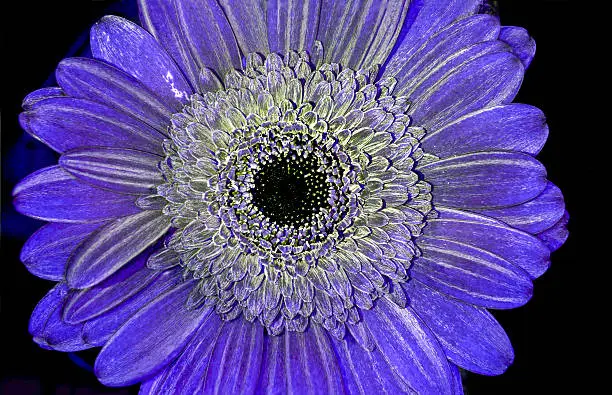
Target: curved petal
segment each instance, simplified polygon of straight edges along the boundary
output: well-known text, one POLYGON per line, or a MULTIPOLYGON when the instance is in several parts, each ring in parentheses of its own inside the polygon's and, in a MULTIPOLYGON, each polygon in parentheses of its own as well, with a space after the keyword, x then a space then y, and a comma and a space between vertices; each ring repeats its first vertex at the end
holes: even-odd
POLYGON ((457 156, 429 163, 417 168, 424 176, 425 180, 432 184, 434 203, 445 206, 469 209, 480 209, 513 206, 530 200, 538 196, 547 187, 546 170, 538 161, 526 154, 506 152, 482 152, 457 156))
POLYGON ((259 0, 244 0, 240 1, 224 0, 220 0, 219 2, 230 24, 243 55, 244 56, 251 53, 258 52, 264 54, 270 53, 267 36, 266 14, 265 3, 259 0))
POLYGON ((504 309, 512 308, 524 305, 532 297, 533 287, 530 278, 526 272, 496 255, 469 245, 458 242, 421 236, 417 243, 424 254, 414 261, 411 270, 411 276, 424 284, 465 302, 489 308, 504 309))
POLYGON ((187 310, 184 305, 189 293, 195 285, 195 281, 188 281, 159 297, 137 313, 119 329, 102 349, 96 360, 94 368, 95 374, 102 383, 109 386, 126 386, 142 380, 165 366, 177 356, 183 347, 192 337, 196 330, 213 309, 208 308, 187 310))
POLYGON ((565 211, 565 205, 563 196, 561 190, 552 183, 548 182, 547 186, 541 194, 532 200, 519 205, 498 209, 482 210, 478 210, 479 213, 485 215, 495 218, 511 226, 532 234, 542 232, 551 227, 562 217, 565 211))
POLYGON ((65 95, 61 88, 57 87, 50 87, 46 88, 42 88, 34 91, 28 94, 24 99, 22 103, 22 108, 25 110, 31 110, 40 102, 47 99, 60 97, 64 97, 65 95))
POLYGON ((270 0, 266 2, 267 28, 268 44, 271 52, 281 53, 283 54, 291 50, 300 51, 304 50, 311 51, 313 46, 320 17, 321 0, 270 0))
POLYGON ((410 4, 410 0, 393 1, 355 0, 348 1, 340 0, 322 1, 321 16, 317 33, 317 39, 323 43, 324 58, 327 63, 338 63, 350 68, 357 69, 384 64, 400 33, 410 4))
POLYGON ((181 102, 164 100, 150 90, 138 80, 113 66, 93 59, 85 58, 69 58, 60 62, 56 70, 56 78, 58 83, 67 94, 73 97, 91 100, 122 111, 140 121, 153 127, 163 136, 167 136, 166 131, 169 125, 172 114, 181 111, 181 102))
POLYGON ((37 230, 26 242, 21 251, 20 258, 30 273, 42 278, 55 281, 60 281, 64 279, 66 267, 69 258, 76 247, 96 229, 105 223, 65 224, 67 223, 49 223, 37 230))
POLYGON ((547 245, 549 249, 553 252, 560 248, 565 242, 569 236, 569 232, 567 228, 567 225, 569 221, 569 215, 566 210, 562 217, 555 225, 548 229, 538 234, 537 233, 537 237, 543 241, 547 245))
POLYGON ((535 55, 536 49, 536 44, 533 38, 532 39, 526 29, 520 27, 506 26, 501 29, 499 39, 505 42, 512 48, 513 52, 522 62, 525 68, 528 68, 535 55))
POLYGON ((135 205, 133 196, 102 190, 89 185, 76 179, 58 166, 51 166, 37 171, 29 175, 18 184, 13 191, 14 205, 18 212, 31 217, 48 221, 81 223, 86 222, 97 222, 136 213, 140 211, 135 205))
POLYGON ((210 68, 217 72, 220 77, 224 77, 225 73, 232 70, 241 68, 241 58, 237 43, 229 23, 217 1, 213 0, 182 0, 175 2, 179 23, 186 40, 187 45, 200 68, 210 68))
POLYGON ((383 297, 377 300, 375 307, 363 313, 363 318, 373 336, 374 340, 384 359, 395 373, 416 393, 433 394, 453 394, 453 383, 452 374, 446 356, 436 340, 435 336, 410 307, 402 308, 383 297))
POLYGON ((225 324, 224 330, 217 339, 208 368, 204 393, 250 394, 255 392, 258 381, 263 352, 263 346, 264 328, 258 322, 252 323, 240 316, 239 318, 225 324))
POLYGON ((144 211, 137 214, 115 220, 97 230, 76 249, 69 262, 66 277, 71 288, 87 288, 99 283, 110 276, 166 233, 170 226, 170 219, 156 211, 144 211))
POLYGON ((422 143, 425 150, 441 158, 481 151, 512 151, 521 152, 535 156, 539 153, 547 139, 549 131, 544 114, 537 107, 521 104, 511 104, 486 108, 468 114, 437 130, 432 131, 423 138, 422 143))
POLYGON ((125 19, 115 16, 105 16, 91 28, 90 42, 92 54, 94 58, 103 60, 117 67, 141 81, 146 86, 169 103, 187 103, 189 96, 193 91, 180 70, 154 37, 139 26, 125 19))
POLYGON ((454 241, 470 245, 497 255, 529 273, 532 278, 537 278, 545 272, 550 263, 550 253, 544 244, 534 236, 508 226, 500 222, 478 214, 438 207, 439 218, 430 220, 423 233, 429 237, 454 241))
POLYGON ((77 178, 101 188, 129 194, 149 194, 155 191, 156 186, 163 183, 162 175, 158 168, 158 164, 164 157, 142 151, 127 149, 100 147, 91 147, 72 150, 61 156, 59 163, 62 168, 77 178))
POLYGON ((127 264, 101 283, 90 288, 75 291, 68 297, 64 308, 63 315, 65 321, 71 323, 80 323, 98 316, 122 303, 144 289, 159 276, 161 272, 146 268, 146 261, 150 255, 147 251, 137 257, 131 262, 127 264))
POLYGON ((500 52, 494 48, 493 52, 476 58, 467 62, 449 67, 449 71, 446 75, 433 78, 430 86, 426 81, 421 88, 420 93, 414 93, 408 96, 414 100, 410 114, 415 125, 423 126, 428 130, 435 130, 469 113, 486 107, 509 103, 513 100, 522 82, 524 69, 519 59, 509 52, 500 52))
POLYGON ((503 329, 491 314, 482 308, 460 302, 434 290, 413 279, 403 286, 410 300, 410 305, 436 336, 449 360, 460 367, 479 374, 490 375, 498 375, 504 372, 513 361, 514 355, 511 343, 503 329))
POLYGON ((86 146, 98 146, 139 149, 149 152, 163 154, 163 150, 161 144, 163 137, 157 130, 135 119, 120 111, 95 102, 67 97, 57 97, 41 101, 31 110, 20 114, 19 121, 24 130, 54 150, 61 153, 76 148, 86 146))

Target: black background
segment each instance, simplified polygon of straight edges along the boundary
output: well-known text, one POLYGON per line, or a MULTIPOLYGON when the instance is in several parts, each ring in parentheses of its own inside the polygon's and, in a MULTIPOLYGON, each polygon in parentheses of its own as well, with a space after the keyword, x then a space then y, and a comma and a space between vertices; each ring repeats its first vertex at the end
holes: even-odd
MULTIPOLYGON (((576 267, 583 264, 578 255, 588 235, 583 230, 587 211, 584 199, 584 186, 578 181, 578 171, 574 159, 576 129, 570 119, 577 82, 572 78, 574 63, 570 49, 578 43, 575 29, 570 29, 575 8, 569 0, 500 0, 499 7, 502 24, 526 27, 538 44, 537 55, 526 75, 522 89, 516 101, 532 104, 542 109, 547 115, 551 132, 547 143, 539 158, 547 167, 549 179, 558 185, 564 193, 570 217, 570 238, 560 251, 553 254, 553 265, 543 277, 535 281, 535 296, 526 306, 509 311, 494 312, 512 340, 516 355, 514 363, 503 376, 487 377, 469 374, 463 379, 468 395, 515 393, 523 394, 588 392, 589 380, 583 375, 588 360, 583 353, 586 332, 579 307, 588 303, 581 300, 576 267)), ((2 166, 2 261, 0 274, 1 288, 1 394, 65 394, 69 395, 137 393, 137 387, 116 389, 103 387, 91 373, 79 366, 66 354, 41 349, 32 342, 27 330, 29 316, 37 301, 51 288, 51 283, 31 276, 19 262, 19 250, 28 235, 40 225, 37 221, 16 215, 10 205, 10 192, 16 181, 35 169, 51 164, 56 156, 20 131, 17 121, 21 101, 26 94, 44 85, 49 85, 56 65, 62 58, 79 53, 86 47, 88 28, 101 16, 111 13, 134 18, 134 6, 128 1, 82 1, 75 2, 20 2, 3 12, 2 166)), ((95 351, 79 354, 86 360, 91 360, 95 351)))

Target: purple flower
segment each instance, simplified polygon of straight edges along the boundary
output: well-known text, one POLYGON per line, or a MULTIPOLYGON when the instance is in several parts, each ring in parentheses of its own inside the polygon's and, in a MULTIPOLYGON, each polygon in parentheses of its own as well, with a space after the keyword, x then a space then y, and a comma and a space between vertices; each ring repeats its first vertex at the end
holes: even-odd
POLYGON ((29 330, 40 346, 65 352, 103 346, 95 365, 96 376, 107 386, 121 386, 142 382, 141 393, 462 393, 459 368, 486 375, 502 374, 513 361, 513 351, 505 332, 486 309, 508 309, 523 305, 532 295, 532 281, 548 268, 551 253, 565 241, 568 217, 560 190, 546 179, 545 169, 535 158, 549 135, 544 116, 536 107, 512 103, 536 49, 525 29, 501 26, 479 0, 425 0, 418 2, 277 1, 139 0, 142 28, 117 16, 104 17, 91 31, 92 58, 66 58, 57 68, 58 87, 38 90, 26 97, 20 119, 23 129, 61 154, 59 164, 32 173, 14 189, 15 207, 23 214, 50 222, 28 239, 21 258, 31 273, 58 283, 34 309, 29 330))

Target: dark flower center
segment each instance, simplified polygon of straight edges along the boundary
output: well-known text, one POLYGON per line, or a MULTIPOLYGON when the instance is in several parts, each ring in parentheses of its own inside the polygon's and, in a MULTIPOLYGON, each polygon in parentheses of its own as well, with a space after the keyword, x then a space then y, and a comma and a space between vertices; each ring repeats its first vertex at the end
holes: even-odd
POLYGON ((305 158, 299 156, 294 152, 284 153, 282 157, 276 157, 271 161, 262 166, 255 176, 255 185, 250 191, 253 196, 253 203, 266 216, 280 225, 292 225, 296 227, 309 222, 321 208, 328 207, 329 189, 332 185, 327 182, 325 173, 316 157, 312 156, 305 158))

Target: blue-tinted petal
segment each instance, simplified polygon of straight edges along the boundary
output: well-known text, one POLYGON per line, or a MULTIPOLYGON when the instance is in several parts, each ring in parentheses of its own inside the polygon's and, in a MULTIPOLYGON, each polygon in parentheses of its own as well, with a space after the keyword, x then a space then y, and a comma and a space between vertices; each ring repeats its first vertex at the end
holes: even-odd
POLYGON ((135 119, 120 111, 95 102, 67 97, 58 97, 44 100, 37 103, 32 110, 20 114, 19 119, 21 126, 34 137, 56 151, 61 153, 71 149, 86 146, 100 146, 139 149, 149 152, 163 154, 161 144, 163 137, 157 130, 135 119))
POLYGON ((68 223, 50 223, 42 227, 33 234, 26 242, 22 248, 20 258, 30 273, 42 278, 55 281, 59 281, 64 279, 66 267, 69 258, 76 247, 96 229, 105 223, 66 224, 68 223))
POLYGON ((521 104, 510 104, 510 105, 490 107, 465 115, 440 129, 431 131, 422 139, 423 149, 441 158, 473 152, 486 151, 515 151, 534 155, 538 154, 544 145, 548 136, 548 128, 545 117, 542 111, 532 106, 521 104))
POLYGON ((433 162, 417 168, 428 182, 432 184, 433 189, 432 193, 435 204, 452 207, 470 209, 479 209, 503 207, 521 204, 538 196, 547 187, 546 170, 537 160, 526 154, 507 152, 481 152, 457 156, 433 162))
MULTIPOLYGON (((321 16, 317 32, 317 40, 322 41, 324 52, 324 58, 327 63, 337 63, 356 69, 383 64, 394 46, 399 35, 405 19, 410 1, 404 0, 383 2, 367 0, 354 0, 350 1, 338 0, 322 1, 320 12, 321 16)), ((308 23, 306 19, 301 23, 308 23)))
POLYGON ((265 3, 259 0, 243 0, 239 1, 227 0, 220 0, 219 2, 223 9, 224 13, 227 17, 243 55, 244 56, 250 53, 256 52, 264 54, 270 53, 267 36, 266 14, 265 3))
POLYGON ((102 349, 96 360, 94 368, 97 377, 104 384, 110 386, 124 386, 136 383, 150 376, 164 367, 178 356, 184 345, 188 343, 199 326, 212 311, 209 307, 193 310, 187 310, 184 305, 188 295, 192 290, 196 281, 188 281, 160 296, 137 313, 119 329, 102 349))
POLYGON ((66 96, 60 87, 49 87, 47 88, 42 88, 34 91, 27 95, 22 102, 22 106, 24 110, 31 110, 38 103, 44 100, 51 98, 61 97, 66 96))
POLYGON ((455 241, 473 246, 497 255, 529 273, 532 278, 537 278, 545 272, 550 263, 550 253, 544 244, 536 237, 527 233, 508 226, 503 223, 481 215, 442 207, 436 207, 440 217, 429 221, 423 233, 429 237, 455 241))
POLYGON ((526 29, 520 27, 506 26, 501 29, 499 39, 505 42, 512 48, 513 52, 522 62, 525 68, 528 68, 535 55, 536 49, 536 44, 534 39, 530 37, 530 36, 526 29))
POLYGON ((69 289, 66 284, 67 283, 62 282, 55 285, 39 302, 34 309, 31 315, 28 328, 31 335, 35 338, 43 338, 44 329, 49 316, 62 304, 64 299, 68 293, 69 289))
POLYGON ((136 213, 140 211, 134 204, 134 196, 119 194, 93 187, 76 179, 58 166, 51 166, 31 174, 20 182, 13 191, 14 205, 18 212, 39 219, 56 222, 96 222, 136 213))
POLYGON ((143 211, 143 212, 115 220, 97 230, 80 245, 71 256, 66 275, 67 281, 71 288, 86 288, 97 284, 104 280, 114 273, 166 233, 170 226, 168 218, 157 211, 143 211))
POLYGON ((434 290, 413 279, 403 286, 410 301, 410 305, 436 336, 450 361, 463 368, 479 374, 496 375, 503 373, 513 361, 514 356, 511 344, 503 329, 491 314, 482 308, 460 302, 434 290))
POLYGON ((100 188, 107 189, 123 193, 136 194, 149 194, 155 191, 155 187, 163 182, 162 176, 157 164, 164 158, 147 152, 128 149, 98 147, 90 147, 71 150, 61 156, 59 163, 62 168, 77 178, 100 188))
POLYGON ((194 92, 180 70, 154 37, 139 26, 125 19, 115 16, 105 16, 91 28, 90 42, 92 53, 94 58, 103 60, 123 70, 139 80, 152 91, 169 103, 178 102, 187 103, 189 95, 194 92))
POLYGON ((321 0, 288 1, 286 0, 271 0, 266 2, 267 28, 268 42, 270 51, 283 54, 290 50, 300 51, 302 50, 311 51, 316 36, 320 15, 321 0))
POLYGON ((488 308, 507 309, 524 305, 532 296, 533 287, 529 275, 524 271, 496 255, 469 245, 453 241, 422 236, 418 240, 418 245, 424 254, 415 260, 411 268, 412 277, 425 284, 444 293, 463 301, 488 308))
POLYGON ((560 248, 564 244, 567 239, 569 235, 568 231, 567 226, 569 219, 569 215, 566 210, 562 217, 555 225, 548 229, 538 234, 537 233, 537 237, 543 241, 547 245, 549 249, 553 252, 560 248))

